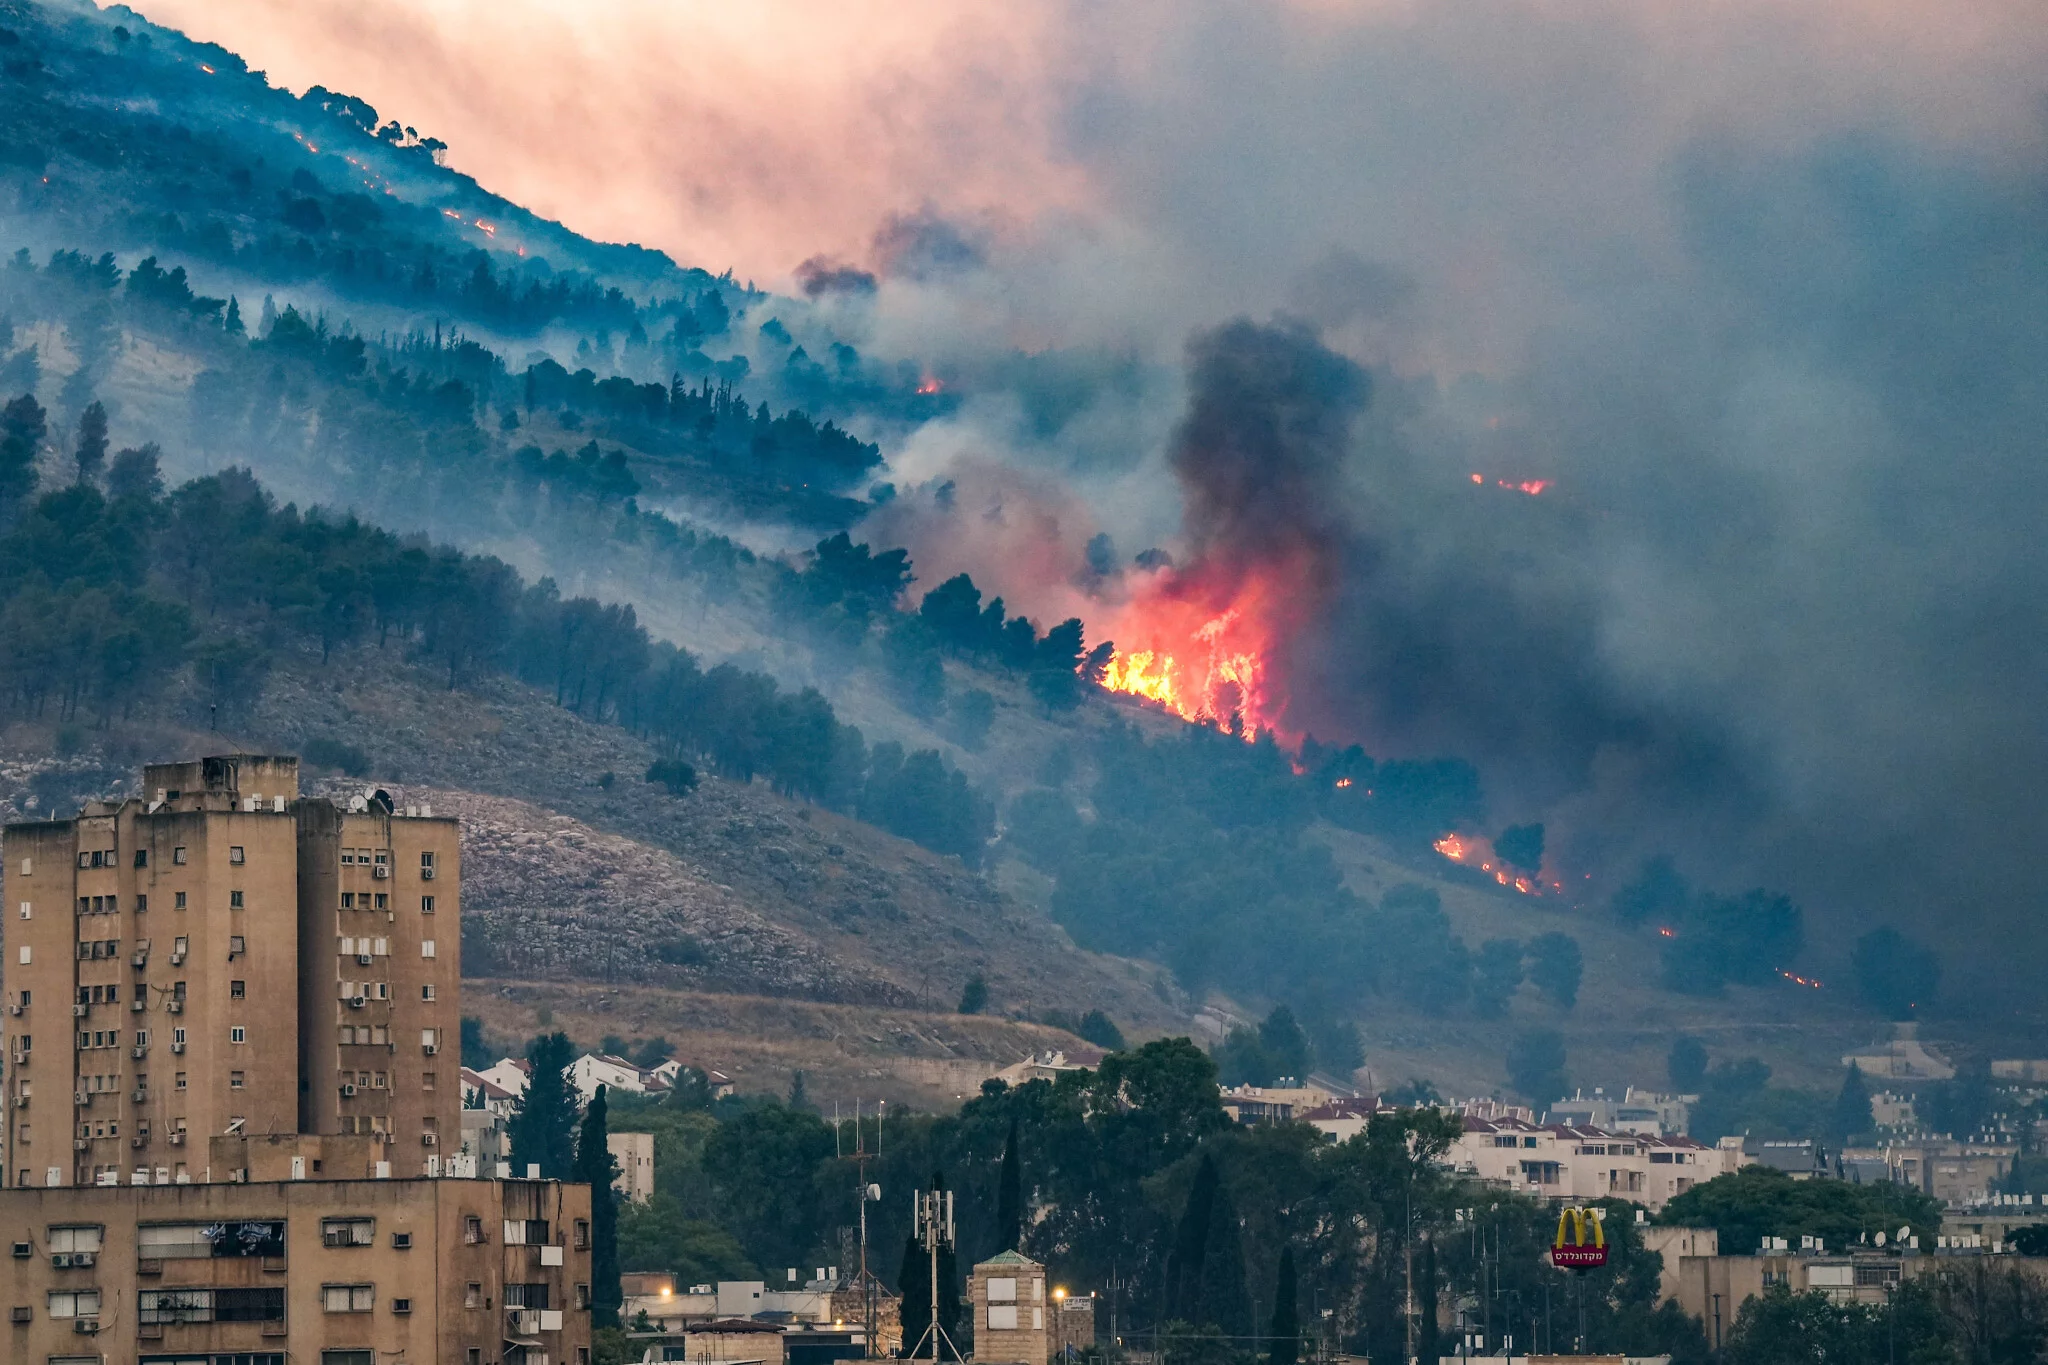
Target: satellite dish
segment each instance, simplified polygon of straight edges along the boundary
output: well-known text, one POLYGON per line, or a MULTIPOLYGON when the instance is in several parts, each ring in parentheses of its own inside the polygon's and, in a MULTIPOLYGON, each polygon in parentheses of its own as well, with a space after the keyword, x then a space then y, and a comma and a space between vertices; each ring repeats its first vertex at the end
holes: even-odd
POLYGON ((1902 1226, 1896 1235, 1897 1240, 1903 1242, 1907 1240, 1910 1235, 1910 1226, 1902 1226))
POLYGON ((1881 1247, 1886 1244, 1887 1234, 1881 1230, 1875 1234, 1875 1245, 1881 1247))

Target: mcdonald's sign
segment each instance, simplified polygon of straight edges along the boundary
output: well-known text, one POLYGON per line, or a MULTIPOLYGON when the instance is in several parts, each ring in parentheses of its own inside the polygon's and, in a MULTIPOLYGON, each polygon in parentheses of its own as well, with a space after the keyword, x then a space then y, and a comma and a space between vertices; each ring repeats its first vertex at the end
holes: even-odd
POLYGON ((1580 1207, 1567 1207, 1561 1211, 1557 1232, 1550 1253, 1551 1264, 1560 1269, 1588 1269, 1604 1266, 1609 1255, 1599 1211, 1580 1207))

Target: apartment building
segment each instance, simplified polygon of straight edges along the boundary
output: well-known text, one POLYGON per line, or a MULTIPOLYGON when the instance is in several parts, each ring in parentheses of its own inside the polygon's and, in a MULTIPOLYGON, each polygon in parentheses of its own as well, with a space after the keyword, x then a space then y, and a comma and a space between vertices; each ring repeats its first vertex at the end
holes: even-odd
POLYGON ((6 1359, 159 1365, 230 1362, 234 1365, 382 1365, 393 1360, 465 1365, 587 1365, 590 1349, 590 1204, 588 1187, 548 1181, 413 1179, 22 1188, 0 1198, 0 1235, 12 1252, 0 1260, 0 1299, 8 1308, 6 1359))
POLYGON ((1715 1178, 1748 1162, 1740 1145, 1710 1147, 1683 1136, 1663 1137, 1560 1124, 1538 1124, 1510 1117, 1487 1119, 1465 1116, 1462 1133, 1443 1160, 1455 1170, 1520 1193, 1563 1200, 1622 1198, 1655 1210, 1698 1183, 1715 1178))
POLYGON ((9 1009, 5 1183, 10 1187, 208 1181, 207 1142, 216 1135, 301 1132, 380 1135, 401 1174, 424 1169, 424 1158, 459 1145, 460 1088, 451 1044, 459 1027, 459 832, 455 821, 395 807, 381 791, 341 806, 300 796, 296 758, 234 754, 145 767, 142 797, 90 803, 73 819, 11 824, 3 836, 7 899, 13 903, 0 982, 9 1009))
POLYGON ((326 801, 304 801, 296 805, 299 1005, 301 1074, 297 1126, 306 1133, 386 1134, 400 1166, 417 1166, 428 1156, 452 1154, 460 1146, 459 971, 460 858, 458 822, 417 807, 399 808, 375 795, 357 799, 348 810, 326 801))

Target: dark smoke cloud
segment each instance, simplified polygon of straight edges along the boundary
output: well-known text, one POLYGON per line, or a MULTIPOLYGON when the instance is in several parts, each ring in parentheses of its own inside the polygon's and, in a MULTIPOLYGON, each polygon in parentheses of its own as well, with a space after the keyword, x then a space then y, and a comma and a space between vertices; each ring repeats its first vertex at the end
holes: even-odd
POLYGON ((1684 277, 1645 285, 1632 307, 1560 316, 1516 374, 1451 390, 1384 377, 1362 418, 1358 377, 1297 326, 1230 325, 1195 343, 1188 417, 1173 465, 1185 484, 1190 536, 1206 561, 1269 557, 1306 538, 1339 576, 1282 661, 1303 724, 1389 753, 1457 752, 1481 764, 1499 817, 1547 816, 1571 857, 1610 876, 1653 847, 1677 848, 1708 880, 1780 884, 1848 930, 1872 918, 1941 923, 1952 945, 1981 948, 2039 936, 2030 831, 2048 819, 2048 537, 2048 383, 2048 180, 2037 167, 1935 162, 1906 145, 1865 136, 1791 156, 1731 138, 1698 140, 1674 159, 1671 204, 1688 259, 1684 277), (1340 456, 1303 460, 1300 433, 1348 430, 1340 456), (1499 487, 1499 476, 1553 480, 1537 498, 1499 487))

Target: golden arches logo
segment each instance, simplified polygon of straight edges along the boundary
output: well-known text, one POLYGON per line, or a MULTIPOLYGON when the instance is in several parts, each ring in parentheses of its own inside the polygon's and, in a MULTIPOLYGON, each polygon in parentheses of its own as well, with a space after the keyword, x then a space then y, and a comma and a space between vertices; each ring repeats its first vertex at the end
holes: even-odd
POLYGON ((1584 1269, 1604 1266, 1608 1253, 1603 1224, 1598 1210, 1581 1207, 1567 1207, 1561 1210, 1557 1232, 1550 1254, 1553 1265, 1559 1268, 1584 1269))

